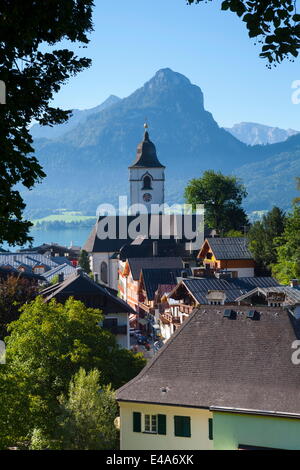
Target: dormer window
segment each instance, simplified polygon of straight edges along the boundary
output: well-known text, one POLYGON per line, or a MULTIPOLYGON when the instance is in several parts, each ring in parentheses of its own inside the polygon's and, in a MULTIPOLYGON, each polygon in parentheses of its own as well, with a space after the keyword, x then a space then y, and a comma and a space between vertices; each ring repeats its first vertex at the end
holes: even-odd
POLYGON ((143 179, 143 185, 142 190, 147 190, 152 189, 151 178, 149 175, 145 175, 143 179))

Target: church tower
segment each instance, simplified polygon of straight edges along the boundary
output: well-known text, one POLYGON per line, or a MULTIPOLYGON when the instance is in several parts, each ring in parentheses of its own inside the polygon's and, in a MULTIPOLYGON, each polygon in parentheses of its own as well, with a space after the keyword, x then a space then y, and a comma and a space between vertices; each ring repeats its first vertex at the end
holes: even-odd
POLYGON ((143 141, 138 145, 137 150, 136 159, 130 167, 129 165, 130 195, 130 204, 143 204, 148 208, 148 212, 150 212, 151 204, 158 204, 160 205, 164 203, 164 183, 165 179, 164 174, 165 167, 159 161, 157 157, 155 145, 150 140, 148 130, 148 125, 144 124, 145 131, 143 141))

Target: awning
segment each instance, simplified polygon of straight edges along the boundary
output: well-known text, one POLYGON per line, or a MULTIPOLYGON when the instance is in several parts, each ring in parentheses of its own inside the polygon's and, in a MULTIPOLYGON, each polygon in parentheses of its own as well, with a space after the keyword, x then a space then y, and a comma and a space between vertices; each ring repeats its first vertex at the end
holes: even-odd
POLYGON ((139 317, 138 322, 139 324, 143 325, 147 325, 148 323, 148 321, 146 319, 140 318, 139 317))

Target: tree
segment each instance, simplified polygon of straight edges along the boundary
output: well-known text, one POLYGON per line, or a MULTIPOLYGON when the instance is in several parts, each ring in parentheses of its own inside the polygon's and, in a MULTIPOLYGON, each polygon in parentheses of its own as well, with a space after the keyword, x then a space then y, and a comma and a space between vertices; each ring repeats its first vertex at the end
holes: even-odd
POLYGON ((243 208, 241 207, 242 201, 247 195, 245 188, 237 178, 233 176, 224 176, 219 172, 217 173, 212 170, 204 171, 202 178, 192 179, 186 188, 184 194, 186 202, 190 204, 195 208, 197 204, 204 204, 205 214, 205 223, 211 228, 215 228, 219 233, 226 232, 230 230, 243 230, 244 226, 248 224, 247 216, 243 208))
POLYGON ((284 211, 277 207, 273 207, 267 214, 263 216, 261 221, 257 221, 253 223, 247 235, 249 240, 249 248, 253 255, 258 268, 261 272, 270 271, 271 267, 277 260, 277 246, 276 239, 282 235, 284 231, 286 217, 284 211))
MULTIPOLYGON (((121 348, 117 345, 115 336, 100 326, 101 314, 99 310, 88 308, 82 303, 71 298, 63 305, 54 300, 46 304, 42 298, 38 297, 34 301, 23 306, 20 318, 9 326, 10 335, 7 339, 7 360, 11 373, 23 377, 23 386, 29 399, 28 414, 24 419, 29 420, 31 429, 37 428, 47 435, 53 436, 56 428, 56 421, 60 411, 58 397, 62 394, 66 394, 72 376, 78 372, 81 367, 88 371, 97 368, 101 374, 101 384, 106 385, 111 383, 113 388, 117 388, 126 383, 139 373, 146 363, 141 354, 136 355, 129 351, 121 348)), ((15 406, 12 401, 11 407, 15 406)))
POLYGON ((272 274, 281 284, 288 284, 291 279, 298 278, 300 277, 300 206, 295 204, 292 212, 288 215, 283 235, 276 240, 278 246, 277 249, 277 262, 272 267, 272 274))
POLYGON ((117 446, 117 431, 114 424, 118 409, 114 394, 110 385, 106 386, 100 386, 100 375, 99 371, 95 369, 87 373, 82 367, 74 376, 71 381, 69 386, 68 395, 60 398, 62 410, 59 420, 60 424, 59 429, 60 438, 63 449, 80 450, 96 450, 115 449, 117 446))
POLYGON ((34 120, 43 125, 52 125, 65 122, 71 113, 48 105, 54 95, 67 80, 90 65, 91 61, 86 58, 78 58, 71 50, 60 48, 45 52, 45 43, 51 47, 62 41, 68 40, 72 42, 88 43, 87 33, 92 30, 92 16, 93 0, 25 0, 5 0, 0 7, 0 76, 6 86, 6 105, 0 105, 0 134, 1 150, 0 173, 0 245, 4 240, 11 244, 22 244, 32 240, 28 233, 31 223, 22 219, 22 213, 25 207, 23 200, 15 186, 20 183, 30 189, 46 175, 33 154, 32 138, 29 132, 29 124, 34 120))
MULTIPOLYGON (((278 63, 287 58, 298 56, 300 45, 300 16, 296 11, 296 4, 295 0, 255 0, 251 1, 245 0, 223 0, 221 6, 221 10, 229 10, 237 14, 246 25, 248 32, 249 38, 257 38, 257 42, 262 43, 262 50, 260 57, 268 60, 268 64, 278 63)), ((204 0, 186 0, 189 4, 202 2, 204 0)))
POLYGON ((0 339, 5 337, 7 334, 7 326, 18 318, 20 314, 19 310, 22 305, 34 299, 38 291, 38 287, 35 282, 29 280, 21 277, 11 275, 4 279, 0 279, 0 339))
POLYGON ((86 250, 81 250, 80 255, 78 261, 79 266, 87 273, 89 274, 91 272, 90 265, 89 256, 86 250))

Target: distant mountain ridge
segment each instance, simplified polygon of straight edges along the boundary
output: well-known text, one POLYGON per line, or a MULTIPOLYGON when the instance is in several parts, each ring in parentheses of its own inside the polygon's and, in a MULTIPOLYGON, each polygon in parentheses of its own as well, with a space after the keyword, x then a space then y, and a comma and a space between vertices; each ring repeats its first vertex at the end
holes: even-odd
MULTIPOLYGON (((245 183, 257 194, 261 188, 251 186, 254 176, 251 172, 251 164, 260 165, 268 171, 270 188, 272 165, 266 166, 264 162, 273 155, 280 159, 289 152, 294 153, 295 165, 292 172, 300 172, 296 158, 300 155, 300 135, 291 136, 285 143, 251 147, 240 141, 224 129, 218 126, 211 113, 204 108, 203 94, 200 88, 192 83, 183 75, 167 68, 160 70, 143 86, 126 98, 117 100, 109 106, 92 108, 89 113, 66 128, 64 133, 47 138, 35 138, 34 144, 37 155, 47 174, 45 180, 32 191, 21 191, 28 205, 27 213, 30 217, 33 212, 42 208, 48 213, 57 208, 82 211, 89 214, 94 214, 98 205, 103 202, 117 202, 118 195, 128 194, 128 167, 134 159, 137 145, 142 138, 144 121, 146 116, 149 123, 150 138, 156 145, 159 160, 166 166, 166 202, 183 202, 183 191, 189 179, 201 176, 203 171, 210 168, 221 171, 226 174, 241 174, 246 175, 245 183)), ((272 200, 267 196, 261 202, 267 210, 272 203, 280 205, 289 203, 295 194, 292 179, 295 174, 289 171, 287 164, 287 171, 281 183, 289 188, 283 200, 282 191, 278 191, 272 200)), ((252 210, 257 208, 252 204, 250 194, 246 207, 252 210)))
POLYGON ((293 129, 282 129, 277 127, 273 127, 257 123, 246 122, 242 122, 237 124, 230 128, 224 128, 242 142, 252 146, 257 145, 271 144, 281 142, 287 140, 291 136, 300 132, 293 129))
POLYGON ((122 99, 114 95, 110 95, 104 102, 97 106, 89 109, 83 110, 76 109, 72 110, 72 115, 66 123, 54 126, 41 126, 35 123, 31 128, 31 134, 34 139, 43 138, 51 139, 55 139, 61 136, 86 120, 88 116, 99 112, 106 108, 115 104, 122 99))

